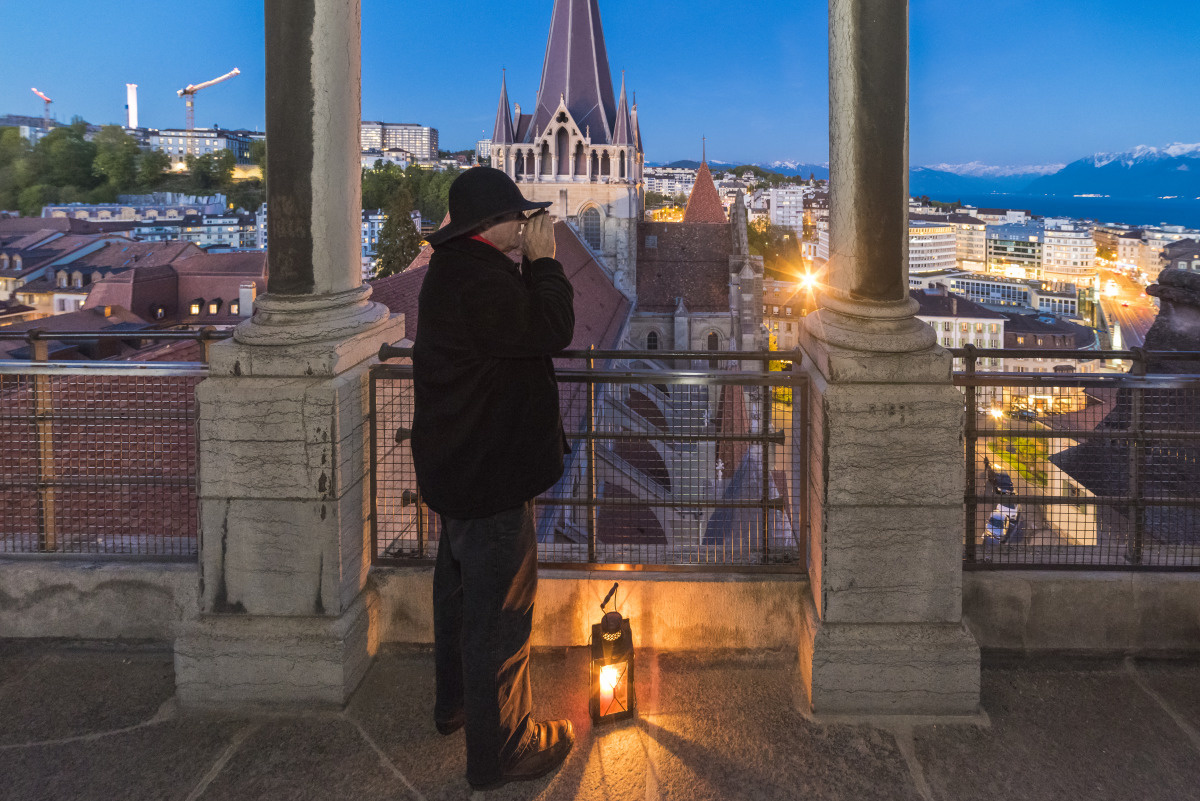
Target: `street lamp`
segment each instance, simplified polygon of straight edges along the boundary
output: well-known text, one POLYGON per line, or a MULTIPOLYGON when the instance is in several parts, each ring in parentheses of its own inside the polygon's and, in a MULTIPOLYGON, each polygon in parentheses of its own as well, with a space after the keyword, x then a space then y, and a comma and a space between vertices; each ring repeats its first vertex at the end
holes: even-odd
MULTIPOLYGON (((633 716, 635 710, 633 645, 629 621, 616 610, 603 614, 601 622, 593 625, 591 643, 590 700, 589 709, 594 722, 625 719, 633 716)), ((603 611, 619 586, 615 582, 599 607, 603 611)))

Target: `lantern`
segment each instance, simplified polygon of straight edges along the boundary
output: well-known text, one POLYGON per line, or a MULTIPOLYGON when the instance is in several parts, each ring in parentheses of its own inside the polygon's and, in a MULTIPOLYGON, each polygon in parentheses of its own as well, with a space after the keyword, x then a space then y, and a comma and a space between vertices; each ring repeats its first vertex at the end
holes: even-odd
MULTIPOLYGON (((591 643, 591 681, 590 710, 593 721, 617 720, 632 717, 635 711, 633 645, 629 621, 616 610, 604 613, 600 623, 593 625, 591 643)), ((617 589, 618 584, 614 583, 601 605, 602 612, 617 589)))

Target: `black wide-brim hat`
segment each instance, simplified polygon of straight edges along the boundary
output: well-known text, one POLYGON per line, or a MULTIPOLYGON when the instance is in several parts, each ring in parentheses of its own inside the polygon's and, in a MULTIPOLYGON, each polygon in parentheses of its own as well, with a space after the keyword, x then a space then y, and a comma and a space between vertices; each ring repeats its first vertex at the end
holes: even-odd
POLYGON ((427 237, 428 244, 437 245, 479 229, 486 224, 512 213, 543 209, 550 206, 552 202, 534 202, 526 199, 514 181, 503 171, 489 167, 478 166, 466 170, 450 185, 448 201, 450 220, 446 225, 427 237))

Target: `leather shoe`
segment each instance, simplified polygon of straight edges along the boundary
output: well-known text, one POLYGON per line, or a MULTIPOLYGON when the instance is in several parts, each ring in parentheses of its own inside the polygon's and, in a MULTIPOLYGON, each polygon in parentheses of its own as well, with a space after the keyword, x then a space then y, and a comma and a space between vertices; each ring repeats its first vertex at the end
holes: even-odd
POLYGON ((534 723, 532 733, 521 750, 516 753, 498 780, 486 783, 469 782, 474 790, 486 790, 498 788, 510 782, 536 779, 545 775, 561 765, 569 753, 574 743, 573 726, 569 720, 557 720, 543 723, 534 723))
POLYGON ((438 732, 443 736, 447 736, 462 728, 465 724, 465 713, 461 710, 446 720, 435 717, 435 725, 438 732))

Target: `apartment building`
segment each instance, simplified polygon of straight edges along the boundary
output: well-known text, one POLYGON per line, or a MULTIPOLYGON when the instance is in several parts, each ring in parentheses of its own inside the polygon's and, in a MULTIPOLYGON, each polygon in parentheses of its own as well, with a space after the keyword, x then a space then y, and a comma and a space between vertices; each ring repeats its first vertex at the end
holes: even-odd
POLYGON ((1095 262, 1096 247, 1090 228, 1063 221, 1047 221, 1044 232, 1043 247, 1043 276, 1046 280, 1073 283, 1080 286, 1094 285, 1097 277, 1095 262))
POLYGON ((377 121, 362 121, 361 126, 361 151, 382 151, 401 149, 409 152, 420 162, 437 162, 439 152, 439 136, 438 129, 411 123, 388 123, 377 121))

